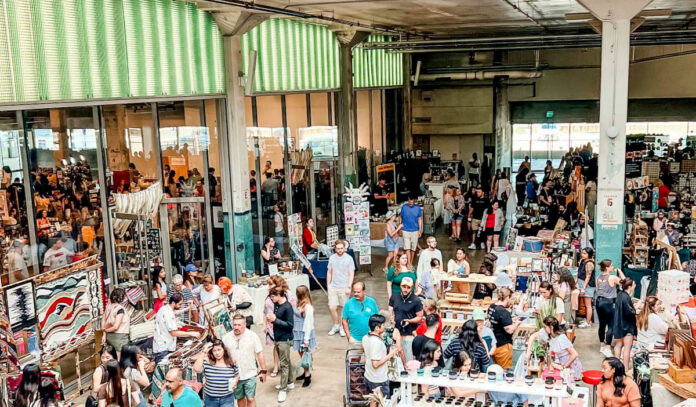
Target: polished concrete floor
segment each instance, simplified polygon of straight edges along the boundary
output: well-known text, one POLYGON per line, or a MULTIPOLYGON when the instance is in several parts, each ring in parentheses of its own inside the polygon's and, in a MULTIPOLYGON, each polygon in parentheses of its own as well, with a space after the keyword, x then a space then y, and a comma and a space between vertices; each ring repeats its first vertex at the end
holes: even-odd
MULTIPOLYGON (((341 406, 346 392, 346 374, 344 361, 347 347, 347 340, 337 335, 332 337, 327 334, 332 325, 327 303, 327 297, 319 290, 314 290, 312 294, 315 310, 315 326, 318 346, 314 353, 314 372, 311 386, 303 389, 299 381, 297 387, 289 392, 287 400, 282 405, 298 406, 308 402, 313 406, 341 406)), ((384 263, 384 252, 380 250, 373 250, 372 276, 367 272, 362 272, 355 278, 366 282, 368 295, 376 300, 381 309, 387 309, 387 288, 385 276, 382 270, 384 263)), ((599 368, 604 356, 599 353, 599 340, 597 336, 597 324, 591 328, 578 330, 575 342, 575 347, 585 370, 599 368)), ((279 383, 279 376, 263 384, 259 383, 257 398, 260 407, 281 405, 277 402, 277 392, 274 387, 279 383)), ((438 239, 438 247, 442 252, 445 263, 452 258, 457 247, 467 247, 464 243, 454 243, 441 231, 436 235, 438 239)), ((484 254, 484 250, 466 250, 472 262, 472 269, 477 269, 481 262, 484 254)), ((272 361, 271 347, 266 347, 265 354, 267 361, 272 361)), ((293 363, 299 362, 299 355, 293 354, 293 363)), ((261 332, 259 327, 253 327, 257 334, 261 332)), ((269 362, 269 371, 273 368, 269 362)))

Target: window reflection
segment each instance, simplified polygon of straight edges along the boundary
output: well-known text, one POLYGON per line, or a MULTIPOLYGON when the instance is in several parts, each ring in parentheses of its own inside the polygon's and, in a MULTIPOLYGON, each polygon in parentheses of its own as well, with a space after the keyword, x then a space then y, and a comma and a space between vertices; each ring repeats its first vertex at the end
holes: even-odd
POLYGON ((104 235, 97 164, 97 132, 94 127, 93 108, 72 108, 29 111, 24 113, 25 128, 29 145, 29 167, 33 178, 32 191, 34 210, 36 217, 37 258, 43 272, 64 266, 91 254, 101 252, 104 235))
POLYGON ((14 112, 0 113, 0 166, 2 170, 2 177, 0 181, 0 215, 2 222, 2 228, 0 228, 0 250, 2 262, 2 283, 7 284, 15 282, 34 274, 31 255, 24 184, 24 180, 21 153, 22 140, 20 136, 21 132, 14 112))

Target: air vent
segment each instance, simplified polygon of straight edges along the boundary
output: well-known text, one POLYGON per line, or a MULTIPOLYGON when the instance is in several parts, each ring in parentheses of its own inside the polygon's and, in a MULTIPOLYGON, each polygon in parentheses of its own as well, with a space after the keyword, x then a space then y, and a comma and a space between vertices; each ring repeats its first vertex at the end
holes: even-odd
POLYGON ((415 117, 414 120, 415 123, 431 123, 431 117, 415 117))

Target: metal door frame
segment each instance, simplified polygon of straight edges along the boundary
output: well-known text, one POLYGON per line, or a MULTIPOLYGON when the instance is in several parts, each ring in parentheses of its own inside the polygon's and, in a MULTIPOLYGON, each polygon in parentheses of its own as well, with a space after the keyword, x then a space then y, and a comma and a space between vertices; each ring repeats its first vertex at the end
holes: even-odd
MULTIPOLYGON (((171 258, 171 251, 169 226, 169 220, 167 206, 169 204, 179 205, 180 204, 199 204, 199 210, 206 209, 207 213, 209 208, 206 208, 206 201, 204 197, 179 197, 175 198, 164 198, 161 202, 159 211, 160 215, 161 238, 163 251, 162 256, 167 275, 167 279, 171 279, 173 269, 171 258)), ((211 264, 214 264, 214 259, 211 263, 211 258, 213 254, 209 249, 208 256, 205 256, 204 246, 202 236, 209 237, 208 230, 203 231, 203 218, 204 214, 200 213, 198 217, 198 227, 200 235, 199 248, 201 252, 201 259, 202 265, 201 270, 206 273, 213 275, 211 264)), ((207 223, 206 228, 212 228, 211 224, 207 223)), ((210 246, 210 240, 206 243, 210 246)), ((206 212, 206 222, 208 217, 206 212)))

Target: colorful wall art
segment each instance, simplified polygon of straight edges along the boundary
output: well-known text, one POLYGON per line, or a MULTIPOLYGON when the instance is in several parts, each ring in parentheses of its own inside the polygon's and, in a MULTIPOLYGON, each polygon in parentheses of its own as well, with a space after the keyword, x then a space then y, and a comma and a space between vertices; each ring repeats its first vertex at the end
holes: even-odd
POLYGON ((33 285, 31 281, 26 282, 6 289, 7 303, 7 313, 11 327, 14 332, 24 329, 29 328, 36 323, 36 313, 34 303, 33 285))
POLYGON ((75 349, 94 337, 94 329, 92 323, 93 315, 100 314, 97 307, 97 314, 93 313, 94 309, 92 299, 89 272, 76 272, 76 273, 36 286, 36 303, 43 353, 41 358, 45 361, 51 361, 75 349))

